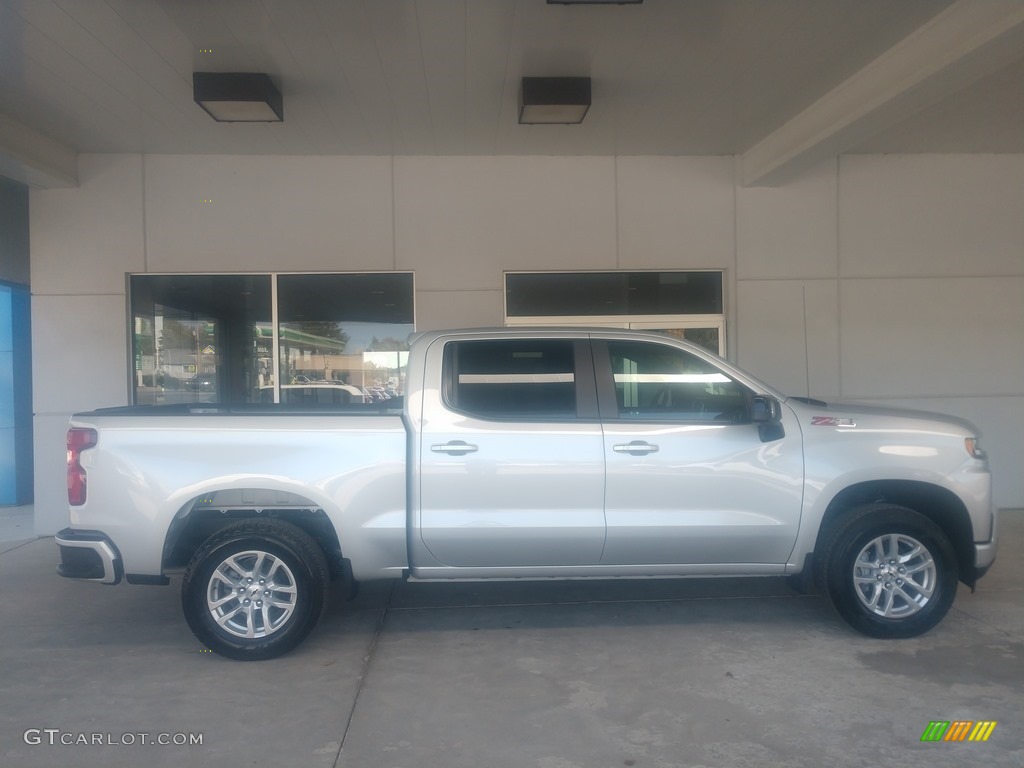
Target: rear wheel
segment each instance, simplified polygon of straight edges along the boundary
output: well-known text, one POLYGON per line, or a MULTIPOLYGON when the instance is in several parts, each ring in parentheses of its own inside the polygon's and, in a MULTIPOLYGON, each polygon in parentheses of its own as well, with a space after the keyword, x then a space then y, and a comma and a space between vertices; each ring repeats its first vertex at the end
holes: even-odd
POLYGON ((835 524, 823 546, 819 578, 836 610, 847 623, 868 636, 883 638, 904 638, 919 635, 933 628, 948 612, 955 597, 958 579, 956 558, 948 538, 936 524, 916 511, 896 505, 877 503, 855 509, 835 524))
POLYGON ((323 552, 312 538, 296 526, 277 520, 245 520, 222 529, 205 542, 194 555, 186 570, 182 590, 182 603, 187 622, 198 639, 217 653, 237 660, 259 660, 273 658, 292 649, 305 639, 318 622, 327 600, 328 570, 323 552))

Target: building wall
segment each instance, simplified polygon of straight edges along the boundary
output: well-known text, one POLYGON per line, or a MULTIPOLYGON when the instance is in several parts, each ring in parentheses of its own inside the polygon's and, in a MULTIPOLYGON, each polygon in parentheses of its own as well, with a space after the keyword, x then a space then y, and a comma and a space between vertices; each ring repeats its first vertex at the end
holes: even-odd
POLYGON ((80 157, 79 189, 33 191, 31 201, 38 533, 51 533, 66 524, 63 463, 66 422, 73 411, 129 402, 125 273, 144 272, 413 270, 416 274, 417 328, 495 325, 503 321, 503 270, 713 268, 726 270, 729 355, 755 374, 791 393, 899 403, 965 415, 981 425, 993 460, 998 504, 1024 506, 1024 479, 1013 468, 1024 424, 1024 156, 851 156, 825 164, 778 190, 737 187, 735 159, 726 157, 268 157, 94 155, 80 157))
POLYGON ((32 500, 32 434, 30 304, 29 192, 28 187, 0 176, 0 506, 29 504, 32 500))

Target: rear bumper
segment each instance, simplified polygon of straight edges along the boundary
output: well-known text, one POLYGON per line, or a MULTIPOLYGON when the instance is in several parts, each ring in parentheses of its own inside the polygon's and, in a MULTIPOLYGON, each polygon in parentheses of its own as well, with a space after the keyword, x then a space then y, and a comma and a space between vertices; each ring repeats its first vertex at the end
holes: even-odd
POLYGON ((57 568, 58 575, 68 578, 92 581, 107 584, 118 584, 124 575, 121 557, 115 545, 105 534, 97 531, 78 530, 67 528, 55 534, 55 541, 59 547, 60 561, 57 568))

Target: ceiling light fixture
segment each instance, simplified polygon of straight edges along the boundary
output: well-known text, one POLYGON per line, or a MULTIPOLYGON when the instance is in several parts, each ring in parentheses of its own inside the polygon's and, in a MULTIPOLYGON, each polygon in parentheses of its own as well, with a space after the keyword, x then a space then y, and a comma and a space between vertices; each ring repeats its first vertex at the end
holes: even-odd
POLYGON ((283 100, 280 92, 266 73, 228 73, 194 72, 193 77, 194 100, 218 122, 283 122, 283 100))
POLYGON ((518 123, 523 124, 577 124, 582 122, 591 104, 591 77, 523 77, 521 82, 518 123))
POLYGON ((641 4, 644 0, 547 0, 547 4, 574 5, 622 5, 641 4))

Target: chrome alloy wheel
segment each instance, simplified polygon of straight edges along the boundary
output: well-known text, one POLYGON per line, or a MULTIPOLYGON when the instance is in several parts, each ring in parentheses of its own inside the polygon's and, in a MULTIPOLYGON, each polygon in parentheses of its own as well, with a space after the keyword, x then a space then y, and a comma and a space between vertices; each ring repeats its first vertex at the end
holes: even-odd
POLYGON ((222 561, 212 573, 207 587, 207 605, 213 618, 224 630, 237 637, 251 639, 268 637, 286 626, 296 607, 297 592, 295 576, 284 561, 265 551, 249 550, 234 554, 222 561))
POLYGON ((867 542, 854 561, 853 576, 855 591, 862 604, 873 613, 884 618, 899 619, 915 615, 927 605, 937 587, 937 569, 930 552, 921 542, 906 534, 886 534, 867 542))

